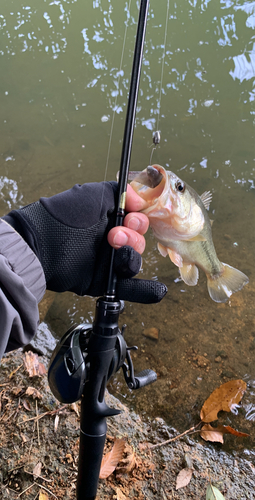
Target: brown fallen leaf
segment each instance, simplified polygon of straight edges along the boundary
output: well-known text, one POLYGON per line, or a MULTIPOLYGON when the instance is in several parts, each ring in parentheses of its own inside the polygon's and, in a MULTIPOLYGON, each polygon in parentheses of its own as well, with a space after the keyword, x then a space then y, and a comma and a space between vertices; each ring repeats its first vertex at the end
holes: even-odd
POLYGON ((39 495, 39 500, 49 500, 49 497, 47 493, 42 491, 41 489, 39 495))
POLYGON ((28 401, 24 400, 22 403, 24 408, 28 411, 32 411, 32 409, 30 403, 28 401))
POLYGON ((41 476, 42 463, 40 462, 38 462, 34 468, 33 471, 34 480, 38 478, 40 476, 41 476))
POLYGON ((30 377, 37 376, 42 376, 46 374, 47 372, 45 367, 43 363, 39 362, 39 359, 37 354, 30 351, 26 352, 25 352, 23 360, 24 364, 25 367, 30 377))
POLYGON ((29 396, 33 397, 33 399, 39 398, 37 399, 42 399, 43 396, 42 395, 37 389, 30 386, 29 386, 26 391, 25 393, 28 397, 29 396))
POLYGON ((234 435, 238 437, 245 437, 249 436, 248 434, 240 432, 234 429, 229 426, 219 425, 215 428, 213 427, 209 424, 205 424, 202 428, 200 432, 200 435, 204 440, 212 442, 218 442, 222 443, 224 442, 223 435, 226 434, 230 434, 234 435))
POLYGON ((189 468, 185 468, 181 470, 177 476, 176 483, 176 490, 186 486, 188 485, 191 479, 193 471, 193 469, 189 468))
POLYGON ((79 411, 78 405, 75 403, 71 403, 70 406, 72 410, 76 413, 78 417, 80 416, 79 411))
POLYGON ((20 394, 24 391, 24 387, 22 386, 15 386, 17 387, 13 387, 11 392, 16 396, 20 394))
POLYGON ((126 500, 126 496, 123 493, 119 487, 117 487, 116 490, 116 498, 117 496, 116 500, 126 500))
POLYGON ((239 437, 248 437, 249 435, 249 434, 238 431, 234 429, 229 426, 222 426, 224 429, 224 433, 232 434, 239 437))
POLYGON ((242 380, 232 380, 222 385, 213 392, 205 402, 202 408, 200 413, 200 417, 203 422, 211 422, 218 419, 218 411, 231 411, 238 404, 242 397, 246 389, 246 383, 242 380))
POLYGON ((116 439, 113 446, 112 450, 105 455, 102 460, 101 466, 100 473, 99 477, 102 479, 109 477, 116 468, 117 464, 121 460, 125 446, 125 440, 123 439, 116 439))
POLYGON ((214 442, 218 442, 223 443, 224 441, 223 437, 223 433, 216 428, 214 428, 209 424, 205 424, 202 428, 200 432, 200 436, 206 441, 214 442))
POLYGON ((127 456, 127 458, 121 460, 120 467, 118 467, 118 474, 121 473, 123 474, 132 472, 132 471, 136 466, 136 459, 134 451, 127 456))

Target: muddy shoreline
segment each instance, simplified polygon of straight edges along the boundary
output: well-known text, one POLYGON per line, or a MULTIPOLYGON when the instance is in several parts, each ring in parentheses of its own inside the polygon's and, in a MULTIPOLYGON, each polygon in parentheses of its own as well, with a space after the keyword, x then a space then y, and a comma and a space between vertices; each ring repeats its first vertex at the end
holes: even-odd
MULTIPOLYGON (((79 404, 71 405, 63 405, 56 401, 48 386, 46 375, 29 377, 24 365, 24 352, 19 350, 5 356, 0 367, 0 381, 1 403, 0 422, 1 444, 0 458, 1 468, 0 481, 3 499, 15 500, 21 498, 31 500, 40 497, 40 492, 44 492, 47 498, 74 500, 78 460, 79 426, 79 404), (32 473, 39 462, 41 466, 40 476, 36 478, 32 473), (27 389, 31 387, 37 391, 31 395, 27 389)), ((106 449, 110 449, 116 437, 126 439, 125 456, 115 472, 107 479, 99 480, 98 499, 122 500, 128 498, 139 500, 152 499, 205 499, 207 487, 210 481, 219 488, 226 500, 242 500, 254 498, 255 484, 255 466, 250 459, 239 458, 238 453, 229 454, 221 450, 221 445, 205 443, 186 436, 165 446, 149 451, 147 445, 157 443, 176 435, 178 431, 166 425, 163 419, 145 420, 107 393, 107 403, 122 410, 121 415, 108 419, 108 429, 106 449), (191 482, 186 487, 176 490, 176 477, 183 468, 192 468, 191 482)), ((48 357, 44 355, 39 358, 44 365, 48 365, 48 357)))

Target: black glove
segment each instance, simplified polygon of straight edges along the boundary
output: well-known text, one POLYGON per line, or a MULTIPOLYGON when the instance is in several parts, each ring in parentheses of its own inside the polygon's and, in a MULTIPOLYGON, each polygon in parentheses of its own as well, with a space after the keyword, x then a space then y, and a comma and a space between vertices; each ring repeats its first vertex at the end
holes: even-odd
MULTIPOLYGON (((105 293, 107 284, 111 251, 111 247, 107 241, 107 234, 114 225, 116 217, 115 209, 118 191, 116 182, 102 182, 79 185, 49 198, 42 198, 38 201, 18 210, 14 210, 7 215, 3 217, 25 240, 37 256, 44 270, 47 288, 56 292, 71 291, 79 295, 101 296, 105 293)), ((141 264, 141 256, 133 248, 125 246, 115 251, 114 268, 117 276, 116 299, 128 300, 133 302, 150 303, 159 302, 167 292, 166 286, 158 282, 146 280, 130 279, 139 272, 141 264)))

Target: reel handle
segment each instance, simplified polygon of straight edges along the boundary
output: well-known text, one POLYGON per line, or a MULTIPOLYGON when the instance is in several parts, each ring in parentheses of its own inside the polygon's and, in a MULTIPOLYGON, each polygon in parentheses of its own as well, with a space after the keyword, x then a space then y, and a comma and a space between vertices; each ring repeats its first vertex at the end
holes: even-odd
POLYGON ((133 381, 128 382, 128 387, 133 390, 141 388, 154 382, 157 380, 157 375, 153 370, 149 369, 145 369, 140 372, 134 376, 135 385, 133 381))

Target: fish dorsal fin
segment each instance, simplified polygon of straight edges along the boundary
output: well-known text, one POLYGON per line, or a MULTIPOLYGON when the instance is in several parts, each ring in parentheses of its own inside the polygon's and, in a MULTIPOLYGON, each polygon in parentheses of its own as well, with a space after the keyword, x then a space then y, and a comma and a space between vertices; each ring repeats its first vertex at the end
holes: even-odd
POLYGON ((203 203, 204 207, 208 210, 209 210, 210 204, 212 200, 212 193, 209 191, 205 191, 200 197, 200 198, 203 203))

